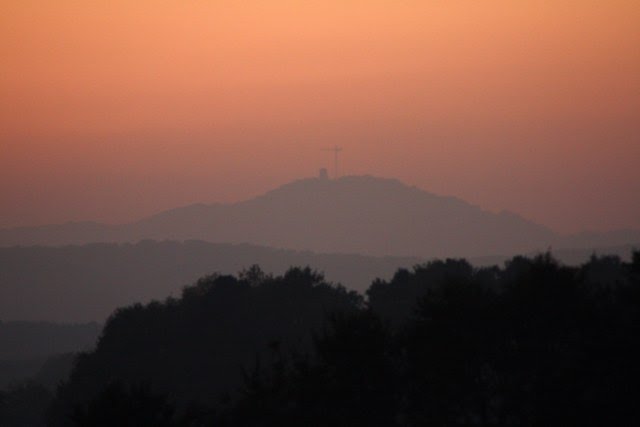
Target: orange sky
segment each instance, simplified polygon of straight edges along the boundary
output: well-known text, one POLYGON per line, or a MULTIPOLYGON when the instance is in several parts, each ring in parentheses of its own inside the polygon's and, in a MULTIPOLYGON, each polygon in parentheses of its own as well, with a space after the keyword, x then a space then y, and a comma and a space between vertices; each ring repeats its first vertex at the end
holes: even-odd
POLYGON ((454 195, 493 211, 508 209, 560 231, 640 227, 640 4, 637 0, 475 1, 437 0, 407 1, 218 1, 214 0, 136 1, 0 0, 0 227, 63 222, 71 220, 128 221, 167 208, 197 202, 233 201, 251 197, 295 178, 314 175, 319 167, 330 165, 330 155, 320 149, 336 144, 343 146, 343 172, 393 177, 436 193, 454 195))

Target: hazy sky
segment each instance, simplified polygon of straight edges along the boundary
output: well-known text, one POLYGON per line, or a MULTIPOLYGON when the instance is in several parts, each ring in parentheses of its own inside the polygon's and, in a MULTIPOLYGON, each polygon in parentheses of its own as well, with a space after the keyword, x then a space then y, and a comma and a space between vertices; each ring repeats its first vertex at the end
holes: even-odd
POLYGON ((389 176, 436 193, 456 196, 493 211, 507 209, 560 231, 640 227, 640 4, 637 0, 473 1, 439 0, 404 1, 348 0, 296 1, 138 0, 132 1, 0 0, 0 227, 84 220, 124 222, 167 208, 197 202, 234 201, 251 197, 290 180, 316 174, 319 167, 331 165, 331 154, 320 149, 337 144, 343 147, 343 173, 389 176))

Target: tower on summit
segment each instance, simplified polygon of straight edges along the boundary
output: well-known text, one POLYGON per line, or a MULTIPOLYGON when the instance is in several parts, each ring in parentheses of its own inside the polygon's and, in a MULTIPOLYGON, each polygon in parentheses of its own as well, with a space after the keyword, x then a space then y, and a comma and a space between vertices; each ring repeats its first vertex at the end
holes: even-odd
POLYGON ((323 151, 329 151, 334 153, 334 179, 338 179, 339 175, 338 174, 338 155, 342 150, 342 148, 336 145, 332 148, 323 149, 323 151))

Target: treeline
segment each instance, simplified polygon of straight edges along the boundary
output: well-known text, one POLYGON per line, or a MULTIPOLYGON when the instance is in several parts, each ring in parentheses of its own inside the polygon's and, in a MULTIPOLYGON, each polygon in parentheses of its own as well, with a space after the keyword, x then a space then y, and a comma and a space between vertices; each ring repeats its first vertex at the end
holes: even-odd
MULTIPOLYGON (((639 420, 640 368, 640 252, 635 252, 630 263, 615 257, 595 257, 580 267, 562 266, 547 253, 534 258, 514 257, 503 267, 475 268, 463 260, 435 261, 406 270, 398 270, 391 280, 376 280, 363 296, 326 282, 320 274, 309 269, 293 268, 281 276, 267 275, 256 267, 235 276, 211 275, 184 289, 180 298, 119 309, 108 319, 95 350, 78 356, 68 381, 60 385, 45 412, 48 426, 280 426, 285 425, 424 426, 631 425, 639 420)), ((0 395, 0 425, 19 425, 21 401, 42 398, 37 389, 24 388, 0 395)))

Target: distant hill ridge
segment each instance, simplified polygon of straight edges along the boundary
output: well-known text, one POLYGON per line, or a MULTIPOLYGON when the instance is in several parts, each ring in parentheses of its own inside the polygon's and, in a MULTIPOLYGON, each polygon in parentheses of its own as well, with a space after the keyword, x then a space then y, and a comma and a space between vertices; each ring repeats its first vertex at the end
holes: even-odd
POLYGON ((294 181, 252 199, 231 204, 195 204, 162 212, 135 222, 121 225, 107 225, 89 222, 0 230, 0 246, 83 244, 97 242, 134 242, 145 239, 168 239, 181 241, 195 239, 218 243, 247 243, 294 250, 309 250, 322 253, 353 253, 378 256, 458 257, 483 256, 519 253, 556 248, 586 248, 626 244, 640 241, 640 232, 632 231, 600 234, 596 233, 565 237, 510 212, 492 213, 457 198, 436 195, 393 179, 387 179, 370 176, 349 176, 334 180, 311 178, 294 181))

